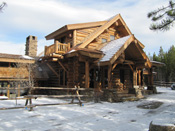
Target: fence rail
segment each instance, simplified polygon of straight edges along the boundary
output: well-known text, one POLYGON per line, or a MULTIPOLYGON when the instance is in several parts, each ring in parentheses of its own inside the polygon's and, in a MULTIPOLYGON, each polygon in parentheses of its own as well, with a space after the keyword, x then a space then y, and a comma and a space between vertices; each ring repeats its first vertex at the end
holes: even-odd
POLYGON ((159 81, 154 81, 154 85, 156 86, 165 87, 171 87, 172 84, 175 84, 175 82, 171 82, 159 81))

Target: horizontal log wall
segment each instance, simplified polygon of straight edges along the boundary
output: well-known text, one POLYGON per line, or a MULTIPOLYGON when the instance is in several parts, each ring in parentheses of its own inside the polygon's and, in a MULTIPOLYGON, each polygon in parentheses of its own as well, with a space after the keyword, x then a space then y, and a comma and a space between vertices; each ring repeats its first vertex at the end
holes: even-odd
POLYGON ((120 69, 119 68, 115 68, 112 72, 113 76, 112 74, 112 87, 114 88, 118 88, 120 86, 118 86, 120 83, 120 69))
MULTIPOLYGON (((14 78, 12 79, 18 78, 22 78, 20 79, 24 78, 28 78, 29 77, 29 73, 27 68, 22 67, 18 68, 8 67, 0 67, 0 77, 3 78, 14 78)), ((20 64, 19 65, 20 67, 20 64)))
POLYGON ((79 80, 79 68, 80 66, 78 62, 78 58, 76 57, 72 57, 74 58, 70 58, 68 61, 68 68, 67 81, 68 79, 67 86, 69 88, 73 88, 77 83, 79 80))
POLYGON ((96 27, 92 28, 82 29, 77 30, 76 35, 76 40, 75 45, 81 42, 93 32, 98 28, 96 27))
POLYGON ((124 77, 125 81, 124 84, 126 87, 127 88, 132 88, 132 83, 131 78, 130 74, 131 76, 130 72, 131 74, 130 70, 131 71, 130 69, 126 69, 124 72, 124 77))
POLYGON ((80 86, 81 88, 85 88, 85 64, 86 63, 83 62, 79 63, 79 76, 80 86))

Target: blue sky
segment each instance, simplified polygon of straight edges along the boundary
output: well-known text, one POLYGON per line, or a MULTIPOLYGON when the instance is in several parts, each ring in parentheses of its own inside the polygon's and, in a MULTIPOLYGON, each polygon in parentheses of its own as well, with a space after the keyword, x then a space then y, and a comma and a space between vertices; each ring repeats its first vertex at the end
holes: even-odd
MULTIPOLYGON (((157 54, 161 45, 166 52, 171 45, 175 44, 174 31, 175 27, 167 32, 154 32, 149 30, 149 26, 151 22, 147 17, 147 13, 162 6, 168 4, 168 0, 119 0, 4 0, 8 5, 3 11, 3 13, 0 13, 0 52, 3 53, 20 54, 24 54, 26 37, 30 35, 34 35, 38 37, 38 54, 44 50, 44 46, 47 45, 53 44, 53 41, 46 41, 45 36, 56 30, 61 27, 67 24, 71 24, 85 22, 98 21, 107 19, 119 13, 120 13, 133 34, 135 35, 135 37, 145 45, 145 49, 144 49, 146 53, 150 52, 151 53, 156 52, 157 54)), ((4 2, 0 0, 0 3, 4 2)))

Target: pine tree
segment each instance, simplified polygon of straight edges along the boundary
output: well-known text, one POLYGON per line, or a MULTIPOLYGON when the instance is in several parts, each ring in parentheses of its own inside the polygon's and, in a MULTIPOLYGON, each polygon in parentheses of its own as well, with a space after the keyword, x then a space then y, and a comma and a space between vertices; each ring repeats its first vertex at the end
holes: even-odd
POLYGON ((154 51, 153 56, 153 61, 159 61, 160 63, 160 58, 159 60, 158 55, 157 57, 154 51))
POLYGON ((164 56, 165 54, 163 50, 162 46, 160 46, 159 53, 158 58, 159 56, 160 62, 163 62, 164 56))
POLYGON ((170 29, 173 25, 173 23, 175 19, 175 8, 174 10, 175 3, 171 0, 169 1, 169 5, 165 7, 163 6, 162 8, 158 8, 157 10, 149 12, 147 16, 148 16, 149 19, 150 17, 153 22, 150 27, 151 30, 157 30, 166 31, 170 29), (156 23, 157 22, 159 23, 156 23))
POLYGON ((175 62, 175 49, 174 44, 173 47, 172 45, 168 51, 167 56, 168 57, 167 64, 167 70, 168 74, 167 74, 169 78, 169 81, 175 81, 175 66, 174 68, 175 62))

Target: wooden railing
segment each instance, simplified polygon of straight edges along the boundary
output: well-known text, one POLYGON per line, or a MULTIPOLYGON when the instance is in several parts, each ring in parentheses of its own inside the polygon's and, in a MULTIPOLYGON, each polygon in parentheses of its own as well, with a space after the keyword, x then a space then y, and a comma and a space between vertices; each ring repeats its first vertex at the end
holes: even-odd
POLYGON ((67 52, 70 48, 70 43, 66 44, 60 43, 57 41, 55 41, 55 43, 49 46, 45 46, 45 56, 49 56, 54 53, 62 55, 63 54, 67 52))
POLYGON ((55 44, 53 44, 49 46, 45 46, 45 56, 49 56, 50 54, 55 53, 55 44))
POLYGON ((0 67, 0 77, 3 78, 28 78, 29 77, 29 73, 27 69, 28 68, 19 68, 5 67, 0 67))

